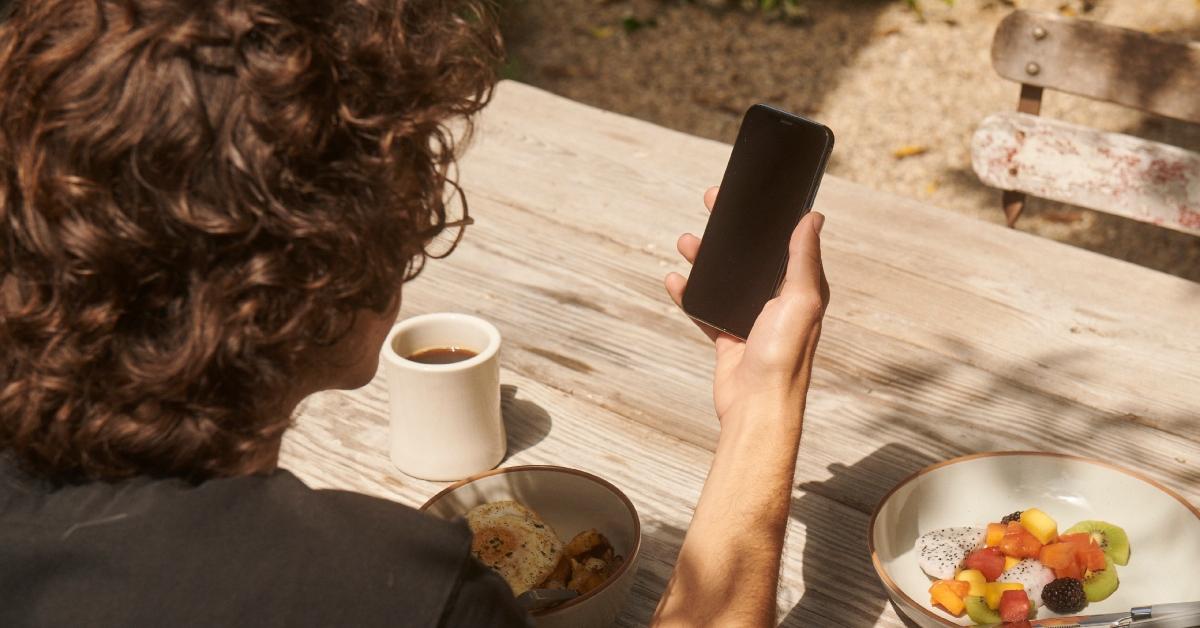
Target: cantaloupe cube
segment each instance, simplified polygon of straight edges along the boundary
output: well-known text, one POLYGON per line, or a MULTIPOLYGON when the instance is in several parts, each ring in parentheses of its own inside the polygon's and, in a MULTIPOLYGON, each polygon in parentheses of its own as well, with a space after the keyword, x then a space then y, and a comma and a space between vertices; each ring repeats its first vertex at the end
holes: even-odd
POLYGON ((943 581, 936 581, 931 587, 929 591, 932 597, 933 601, 940 605, 953 615, 958 617, 965 609, 965 601, 953 591, 949 582, 943 581))
POLYGON ((1004 524, 996 523, 988 523, 986 531, 985 546, 990 547, 998 546, 1006 531, 1006 527, 1004 524))
POLYGON ((1036 508, 1031 508, 1022 512, 1020 520, 1021 525, 1035 537, 1044 545, 1053 542, 1057 537, 1057 526, 1055 521, 1045 513, 1036 508))

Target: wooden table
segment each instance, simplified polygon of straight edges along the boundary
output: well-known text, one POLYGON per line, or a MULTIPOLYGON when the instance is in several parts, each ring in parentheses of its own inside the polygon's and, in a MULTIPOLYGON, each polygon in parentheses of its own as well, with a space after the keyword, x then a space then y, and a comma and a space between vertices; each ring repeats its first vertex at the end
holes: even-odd
MULTIPOLYGON (((1144 471, 1200 504, 1200 285, 865 188, 827 175, 816 206, 829 217, 822 235, 826 268, 833 293, 817 358, 795 483, 779 603, 780 618, 788 626, 901 626, 873 572, 865 544, 869 512, 892 484, 929 463, 968 453, 1001 449, 1054 450, 1108 459, 1144 471)), ((461 174, 476 221, 457 252, 404 288, 402 317, 441 310, 476 313, 493 321, 504 335, 502 382, 510 455, 502 464, 562 464, 594 472, 618 484, 636 504, 644 524, 644 560, 621 626, 646 625, 666 582, 709 466, 718 430, 711 403, 711 346, 667 298, 660 282, 667 271, 685 269, 673 246, 678 233, 704 228, 703 189, 720 181, 730 147, 571 102, 521 84, 504 81, 484 115, 461 174)), ((444 485, 404 477, 387 460, 386 392, 379 378, 363 390, 319 394, 306 401, 284 444, 282 464, 316 487, 347 488, 417 506, 444 485)))

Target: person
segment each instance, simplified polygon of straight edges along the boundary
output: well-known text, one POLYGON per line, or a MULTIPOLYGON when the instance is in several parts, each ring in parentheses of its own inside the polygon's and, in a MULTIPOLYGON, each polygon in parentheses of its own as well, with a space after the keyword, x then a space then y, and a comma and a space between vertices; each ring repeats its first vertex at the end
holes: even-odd
MULTIPOLYGON (((43 0, 19 3, 0 27, 0 344, 5 350, 0 379, 0 626, 531 626, 502 579, 470 556, 466 524, 433 519, 400 504, 343 491, 311 489, 278 465, 279 445, 300 400, 316 391, 362 387, 374 377, 381 344, 400 307, 401 287, 427 263, 426 246, 447 226, 445 192, 462 192, 449 173, 474 116, 488 102, 502 50, 491 10, 478 0, 43 0)), ((823 218, 813 213, 795 229, 785 285, 765 309, 746 343, 710 333, 717 351, 714 397, 722 431, 714 462, 654 622, 661 625, 772 624, 781 548, 808 382, 828 291, 821 268, 818 236, 823 218)), ((665 285, 677 302, 687 280, 671 274, 665 285)), ((678 247, 691 260, 700 241, 684 235, 678 247)))

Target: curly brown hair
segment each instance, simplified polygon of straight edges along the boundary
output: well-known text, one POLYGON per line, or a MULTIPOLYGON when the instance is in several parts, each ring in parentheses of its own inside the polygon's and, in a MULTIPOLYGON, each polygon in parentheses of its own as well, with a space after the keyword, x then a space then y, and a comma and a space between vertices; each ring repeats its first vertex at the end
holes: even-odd
POLYGON ((356 311, 384 311, 424 261, 423 248, 445 223, 444 192, 458 189, 450 174, 460 140, 490 96, 501 48, 491 7, 475 0, 40 0, 21 3, 0 30, 0 348, 0 447, 28 471, 57 482, 116 479, 141 474, 201 479, 245 473, 245 460, 277 444, 290 419, 271 412, 312 351, 335 343, 353 324, 356 311))

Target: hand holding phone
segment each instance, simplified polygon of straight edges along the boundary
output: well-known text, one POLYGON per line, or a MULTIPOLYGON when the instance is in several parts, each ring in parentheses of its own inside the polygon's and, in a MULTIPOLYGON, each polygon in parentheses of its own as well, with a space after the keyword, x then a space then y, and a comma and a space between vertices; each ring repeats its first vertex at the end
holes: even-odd
MULTIPOLYGON (((803 218, 790 235, 784 281, 777 297, 768 302, 759 315, 747 342, 697 321, 697 326, 715 343, 714 404, 723 425, 731 407, 738 403, 766 396, 802 399, 806 392, 824 311, 829 299, 829 287, 823 271, 819 238, 825 219, 821 213, 810 213, 803 218)), ((683 295, 690 280, 677 273, 670 273, 665 280, 666 289, 676 304, 682 306, 683 295)), ((694 263, 702 241, 694 235, 683 234, 676 245, 686 261, 694 263)), ((705 195, 705 204, 711 210, 718 197, 718 188, 710 188, 705 195)))
POLYGON ((682 299, 682 309, 695 320, 739 338, 746 339, 764 305, 776 294, 787 262, 789 237, 797 223, 811 208, 833 145, 833 133, 823 125, 758 103, 747 111, 731 154, 720 189, 682 299))
MULTIPOLYGON (((828 292, 822 269, 819 234, 825 217, 810 212, 791 232, 785 278, 778 295, 767 303, 758 316, 746 342, 697 322, 715 343, 714 401, 721 428, 711 467, 674 569, 654 618, 681 624, 701 624, 737 621, 768 625, 774 622, 780 563, 802 428, 805 400, 828 292), (730 595, 730 581, 737 582, 738 595, 730 595)), ((677 304, 681 304, 688 281, 674 272, 666 278, 667 289, 677 304)), ((685 235, 679 239, 679 251, 691 262, 703 245, 695 236, 685 235)), ((706 196, 706 204, 719 199, 713 189, 706 196)))

